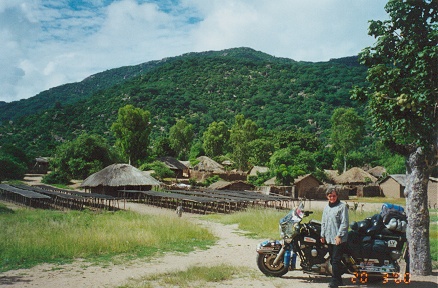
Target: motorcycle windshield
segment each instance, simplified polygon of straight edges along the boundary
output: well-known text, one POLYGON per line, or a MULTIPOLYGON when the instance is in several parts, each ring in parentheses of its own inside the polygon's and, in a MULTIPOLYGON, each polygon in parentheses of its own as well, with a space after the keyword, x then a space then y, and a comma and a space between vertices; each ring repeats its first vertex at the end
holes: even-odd
POLYGON ((296 217, 297 217, 301 220, 303 218, 304 214, 304 202, 300 202, 300 204, 299 204, 297 209, 295 211, 296 217))
POLYGON ((301 202, 298 206, 297 208, 290 210, 290 212, 284 217, 279 220, 280 224, 291 223, 296 223, 301 221, 304 215, 304 203, 301 202))

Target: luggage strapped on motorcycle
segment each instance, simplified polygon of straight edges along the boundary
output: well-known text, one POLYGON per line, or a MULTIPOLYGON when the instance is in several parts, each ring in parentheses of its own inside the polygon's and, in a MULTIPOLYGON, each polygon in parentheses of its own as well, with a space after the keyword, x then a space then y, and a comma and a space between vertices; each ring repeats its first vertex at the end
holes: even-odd
POLYGON ((383 220, 383 224, 390 230, 401 232, 405 232, 406 231, 407 221, 407 217, 402 206, 394 204, 388 203, 384 203, 382 206, 380 214, 382 216, 383 220))

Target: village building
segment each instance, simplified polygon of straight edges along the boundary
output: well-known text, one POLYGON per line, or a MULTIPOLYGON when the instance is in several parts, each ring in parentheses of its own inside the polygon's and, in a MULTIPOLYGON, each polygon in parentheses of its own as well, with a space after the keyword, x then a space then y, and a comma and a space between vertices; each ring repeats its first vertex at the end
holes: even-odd
POLYGON ((171 170, 175 173, 175 177, 178 178, 189 178, 190 176, 190 169, 177 159, 173 157, 167 156, 163 157, 161 157, 157 159, 159 161, 163 163, 171 170))
MULTIPOLYGON (((379 184, 381 190, 384 196, 390 198, 405 198, 404 192, 406 185, 406 174, 392 174, 384 178, 379 184)), ((428 183, 427 191, 428 203, 429 208, 438 208, 438 178, 430 177, 428 183)))
POLYGON ((257 173, 267 173, 269 170, 269 168, 264 166, 253 166, 248 173, 248 176, 257 176, 257 173))
POLYGON ((338 176, 333 179, 336 185, 342 185, 344 189, 349 189, 349 196, 367 197, 373 197, 380 196, 381 194, 379 186, 376 183, 378 179, 372 175, 368 173, 362 169, 357 167, 353 167, 345 172, 338 176))
POLYGON ((330 189, 335 188, 337 188, 336 189, 338 193, 338 198, 341 200, 349 200, 349 195, 350 189, 348 186, 338 185, 327 184, 323 184, 316 187, 310 187, 306 194, 306 199, 319 200, 327 200, 326 192, 330 189))
POLYGON ((376 166, 366 171, 368 173, 379 179, 385 176, 387 171, 386 170, 384 167, 380 166, 376 166))
POLYGON ((223 180, 220 180, 216 182, 211 184, 208 188, 208 189, 213 190, 226 190, 241 191, 254 190, 255 186, 251 184, 244 181, 235 181, 231 182, 223 180))
POLYGON ((404 191, 406 184, 406 175, 404 174, 391 174, 393 175, 389 175, 380 181, 379 185, 382 192, 385 197, 390 198, 404 198, 404 191))
POLYGON ((129 190, 146 191, 151 190, 153 186, 159 186, 161 183, 147 173, 140 170, 128 164, 113 164, 108 166, 100 171, 93 174, 88 177, 81 183, 80 187, 85 188, 85 190, 94 193, 109 195, 116 197, 130 198, 130 195, 122 195, 118 190, 129 190))
POLYGON ((49 158, 45 157, 38 157, 36 158, 35 159, 35 163, 30 172, 33 174, 47 174, 49 169, 49 158))
POLYGON ((307 198, 308 191, 316 187, 318 187, 323 184, 315 177, 311 174, 307 174, 305 175, 299 176, 294 182, 293 192, 292 192, 295 197, 293 198, 307 198))
POLYGON ((438 208, 438 178, 431 177, 429 178, 428 187, 428 196, 429 208, 434 208, 434 209, 438 208))
POLYGON ((260 187, 260 191, 264 194, 277 194, 291 197, 292 199, 305 198, 310 199, 308 196, 309 191, 316 188, 323 184, 318 179, 311 174, 308 174, 300 176, 294 180, 294 185, 290 186, 282 186, 276 185, 276 176, 264 182, 264 186, 260 187))
POLYGON ((224 166, 218 163, 212 159, 206 156, 198 156, 200 157, 196 158, 199 162, 191 168, 195 171, 203 172, 218 173, 225 173, 224 166))
POLYGON ((239 181, 237 180, 246 181, 247 174, 233 170, 235 171, 227 171, 224 166, 220 164, 212 159, 206 156, 201 156, 196 158, 199 162, 191 168, 191 177, 199 181, 203 181, 208 178, 217 175, 222 179, 228 181, 239 181))
POLYGON ((325 169, 324 172, 327 177, 327 182, 333 184, 335 183, 335 180, 334 179, 340 175, 337 170, 331 170, 325 169))

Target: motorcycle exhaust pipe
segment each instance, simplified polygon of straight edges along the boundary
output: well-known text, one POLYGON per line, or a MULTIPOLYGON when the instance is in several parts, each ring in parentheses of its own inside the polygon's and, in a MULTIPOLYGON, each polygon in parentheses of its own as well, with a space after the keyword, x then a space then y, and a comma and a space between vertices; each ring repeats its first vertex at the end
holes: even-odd
POLYGON ((283 261, 285 250, 285 246, 282 246, 282 247, 273 262, 274 265, 278 265, 280 262, 284 262, 283 261))

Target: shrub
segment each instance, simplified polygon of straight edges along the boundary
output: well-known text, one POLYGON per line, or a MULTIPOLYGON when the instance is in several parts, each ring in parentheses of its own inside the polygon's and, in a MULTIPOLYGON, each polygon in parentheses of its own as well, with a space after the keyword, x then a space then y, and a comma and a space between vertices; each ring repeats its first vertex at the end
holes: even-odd
POLYGON ((26 168, 25 164, 17 162, 15 159, 8 155, 0 155, 0 182, 4 180, 14 180, 23 179, 26 172, 26 168))
POLYGON ((42 181, 43 183, 48 184, 70 184, 70 182, 69 178, 66 174, 59 172, 54 171, 50 173, 44 176, 43 175, 42 181))

